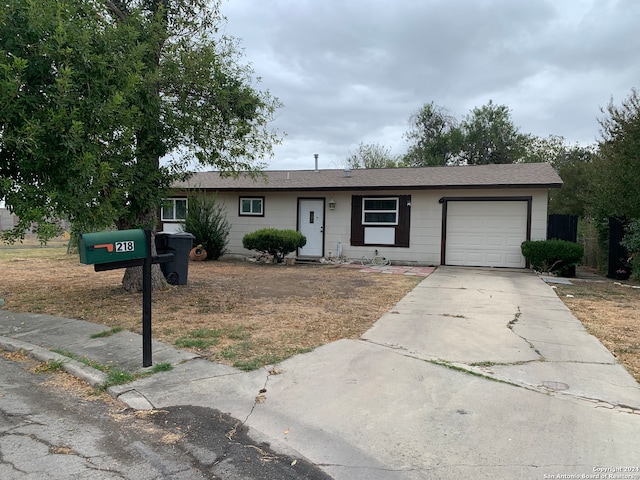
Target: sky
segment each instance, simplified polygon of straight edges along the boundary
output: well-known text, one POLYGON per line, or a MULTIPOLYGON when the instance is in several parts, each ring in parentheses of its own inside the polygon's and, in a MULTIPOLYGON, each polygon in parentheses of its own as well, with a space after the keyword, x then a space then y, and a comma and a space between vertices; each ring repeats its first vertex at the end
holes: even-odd
POLYGON ((270 127, 286 134, 281 145, 275 146, 273 159, 265 159, 270 170, 314 169, 314 153, 319 155, 319 168, 342 168, 348 155, 354 152, 360 143, 378 143, 399 155, 408 148, 403 134, 409 130, 409 117, 425 104, 433 102, 461 121, 472 109, 492 102, 510 108, 512 119, 521 132, 539 136, 560 135, 570 144, 593 145, 599 138, 600 109, 612 101, 619 105, 640 83, 640 35, 638 31, 640 4, 637 0, 249 0, 225 0, 221 9, 227 20, 222 32, 240 39, 246 58, 261 81, 254 86, 268 91, 283 103, 270 127))

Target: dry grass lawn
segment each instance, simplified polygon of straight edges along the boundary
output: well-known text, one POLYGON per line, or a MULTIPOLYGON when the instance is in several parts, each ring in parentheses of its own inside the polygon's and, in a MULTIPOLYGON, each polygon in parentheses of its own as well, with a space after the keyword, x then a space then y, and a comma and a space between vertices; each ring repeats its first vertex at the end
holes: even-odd
POLYGON ((627 369, 640 383, 640 289, 637 282, 618 282, 603 278, 597 281, 589 280, 572 280, 573 286, 558 285, 556 291, 558 295, 572 312, 585 326, 587 331, 599 339, 627 369))
MULTIPOLYGON (((238 261, 190 262, 188 285, 171 287, 164 291, 153 293, 153 338, 194 351, 212 360, 246 369, 253 369, 342 338, 357 338, 419 282, 420 278, 398 275, 374 275, 334 266, 268 265, 238 261)), ((80 319, 137 332, 141 329, 141 295, 128 294, 121 289, 122 270, 95 273, 93 267, 80 264, 77 255, 66 255, 66 250, 59 242, 57 247, 12 248, 0 246, 0 269, 3 273, 0 294, 7 309, 18 312, 44 313, 80 319)), ((557 285, 557 294, 588 329, 611 351, 636 379, 640 382, 640 290, 604 279, 598 281, 575 281, 573 286, 557 285)))
MULTIPOLYGON (((292 266, 261 264, 242 261, 190 262, 187 286, 170 286, 167 290, 153 292, 152 320, 154 338, 198 353, 212 360, 249 370, 342 338, 357 338, 415 286, 421 278, 399 275, 375 275, 329 265, 296 265, 292 266)), ((4 273, 0 289, 0 297, 5 299, 5 308, 17 312, 33 312, 80 319, 140 333, 141 328, 141 294, 127 294, 120 286, 124 270, 94 272, 93 266, 81 265, 77 255, 66 255, 65 247, 2 248, 0 252, 0 268, 4 273)))

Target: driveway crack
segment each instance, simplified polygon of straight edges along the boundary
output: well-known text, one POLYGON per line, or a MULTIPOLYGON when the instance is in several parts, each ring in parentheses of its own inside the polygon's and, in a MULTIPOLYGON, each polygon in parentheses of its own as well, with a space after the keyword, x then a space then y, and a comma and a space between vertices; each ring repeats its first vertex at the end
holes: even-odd
POLYGON ((517 311, 514 316, 514 318, 507 323, 507 327, 517 336, 526 342, 535 353, 540 357, 540 361, 545 361, 544 357, 541 353, 530 340, 519 334, 514 330, 514 328, 520 319, 522 313, 520 307, 521 306, 517 306, 517 311))
POLYGON ((620 413, 623 413, 635 415, 640 415, 640 408, 621 403, 614 403, 604 400, 598 398, 581 395, 569 392, 557 391, 550 390, 549 393, 555 396, 562 396, 582 401, 593 404, 595 408, 603 408, 616 411, 620 413))
POLYGON ((266 377, 262 388, 258 391, 258 395, 255 397, 254 402, 249 412, 244 420, 237 422, 234 426, 226 435, 229 440, 233 438, 237 432, 238 428, 240 428, 245 425, 253 413, 257 405, 265 402, 266 398, 265 394, 267 391, 267 387, 269 380, 272 375, 278 375, 282 373, 282 370, 278 369, 274 364, 267 372, 268 373, 266 377))
POLYGON ((408 349, 398 344, 392 344, 384 342, 378 342, 368 339, 362 338, 358 339, 363 342, 368 343, 382 347, 397 350, 402 350, 407 351, 408 349))
POLYGON ((515 314, 514 318, 507 323, 507 327, 512 330, 513 330, 514 325, 518 322, 522 313, 519 306, 517 306, 517 311, 515 314))

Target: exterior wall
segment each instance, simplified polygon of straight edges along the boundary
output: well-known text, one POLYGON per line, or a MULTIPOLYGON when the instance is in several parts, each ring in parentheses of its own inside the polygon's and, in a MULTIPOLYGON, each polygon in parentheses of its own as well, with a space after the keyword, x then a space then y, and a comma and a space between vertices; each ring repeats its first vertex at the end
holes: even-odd
POLYGON ((340 242, 343 255, 352 259, 359 259, 365 256, 371 258, 377 253, 395 262, 434 265, 440 265, 442 232, 442 205, 438 201, 443 197, 467 197, 532 196, 531 240, 542 240, 546 238, 547 218, 547 189, 450 189, 448 190, 427 190, 407 191, 381 190, 357 191, 357 195, 377 195, 390 196, 411 194, 411 215, 410 244, 409 248, 378 246, 354 247, 350 245, 351 227, 351 199, 353 192, 320 192, 310 191, 282 192, 260 191, 247 193, 218 192, 218 201, 224 203, 227 214, 227 219, 232 226, 228 247, 229 253, 245 255, 255 253, 242 248, 242 239, 245 234, 261 228, 270 227, 282 229, 297 229, 298 198, 325 198, 324 257, 335 256, 340 242), (239 199, 240 197, 257 196, 264 197, 264 217, 239 215, 239 199), (334 210, 329 209, 329 202, 332 198, 336 205, 334 210))
MULTIPOLYGON (((471 190, 459 190, 424 190, 411 192, 411 223, 409 248, 365 246, 361 247, 350 247, 351 193, 342 193, 331 195, 336 202, 336 209, 332 211, 328 210, 326 215, 325 242, 326 256, 330 251, 334 253, 338 242, 342 243, 343 254, 350 258, 359 259, 365 256, 371 258, 377 253, 393 261, 421 264, 440 265, 442 230, 442 206, 439 202, 441 197, 520 196, 532 196, 531 240, 542 240, 546 239, 547 217, 547 189, 471 190)), ((357 192, 359 194, 378 195, 405 194, 408 192, 378 191, 357 192)))
POLYGON ((18 221, 18 217, 10 213, 7 208, 1 207, 0 210, 0 230, 4 230, 11 229, 17 225, 18 221))
POLYGON ((531 240, 546 240, 548 217, 548 193, 546 190, 543 192, 537 192, 532 194, 533 198, 532 207, 532 214, 531 225, 532 229, 531 234, 531 240))
POLYGON ((242 242, 243 235, 262 228, 296 229, 297 215, 297 200, 295 195, 278 192, 253 192, 240 194, 218 193, 218 200, 224 202, 227 213, 227 220, 232 226, 229 238, 229 253, 249 255, 257 253, 243 249, 242 242), (264 197, 264 216, 239 216, 239 197, 260 196, 264 197))

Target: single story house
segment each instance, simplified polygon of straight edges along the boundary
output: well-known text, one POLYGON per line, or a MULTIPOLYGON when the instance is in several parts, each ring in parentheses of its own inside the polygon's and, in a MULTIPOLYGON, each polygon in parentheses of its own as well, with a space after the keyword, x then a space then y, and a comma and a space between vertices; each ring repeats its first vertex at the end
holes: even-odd
POLYGON ((343 256, 351 259, 372 258, 376 253, 398 264, 509 267, 526 267, 519 245, 526 240, 546 239, 548 191, 562 186, 562 180, 548 163, 525 164, 378 169, 269 171, 255 178, 245 175, 235 178, 221 176, 219 172, 197 172, 187 181, 176 183, 174 193, 161 212, 162 231, 176 231, 186 211, 189 195, 195 190, 216 193, 219 201, 224 203, 231 228, 228 249, 231 254, 252 254, 241 246, 244 234, 266 227, 297 230, 306 236, 307 244, 296 253, 298 258, 314 259, 343 256))

